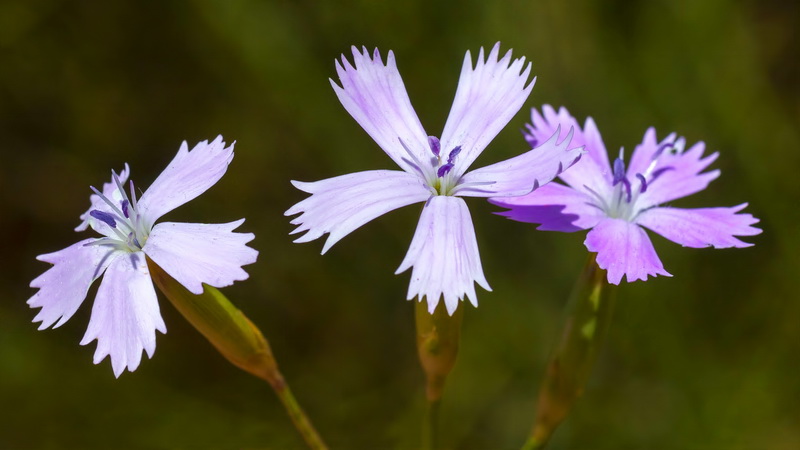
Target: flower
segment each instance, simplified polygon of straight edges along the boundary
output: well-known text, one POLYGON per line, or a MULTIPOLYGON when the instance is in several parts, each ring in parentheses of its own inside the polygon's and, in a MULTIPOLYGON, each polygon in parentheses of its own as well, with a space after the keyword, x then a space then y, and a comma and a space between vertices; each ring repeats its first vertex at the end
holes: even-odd
POLYGON ((376 170, 354 173, 309 183, 293 181, 293 186, 312 195, 285 211, 287 216, 303 213, 290 222, 298 227, 291 233, 308 232, 294 242, 307 242, 329 233, 322 253, 355 229, 388 212, 413 203, 425 202, 417 228, 406 256, 396 274, 413 267, 407 299, 427 297, 429 310, 434 311, 441 296, 450 315, 465 295, 477 306, 474 282, 491 291, 483 273, 471 216, 462 197, 495 197, 523 195, 548 182, 580 157, 581 149, 568 149, 568 139, 558 145, 551 139, 538 148, 508 160, 466 173, 471 164, 521 107, 532 89, 535 79, 527 84, 532 65, 525 66, 525 57, 511 61, 511 50, 499 59, 499 42, 485 58, 481 48, 474 68, 470 52, 466 53, 454 102, 440 139, 425 132, 411 104, 390 50, 385 65, 377 48, 371 57, 367 50, 352 49, 354 66, 344 57, 335 63, 342 87, 330 80, 339 100, 351 115, 402 170, 376 170))
POLYGON ((685 209, 661 205, 701 191, 720 174, 719 170, 703 172, 717 157, 716 153, 703 157, 705 144, 700 141, 686 150, 684 138, 671 134, 659 142, 654 128, 649 128, 634 151, 626 171, 623 150, 611 167, 602 139, 592 118, 587 118, 583 130, 564 107, 557 112, 547 104, 542 109, 543 115, 533 108, 531 125, 527 126, 526 140, 534 147, 557 128, 574 127, 573 141, 586 147, 587 157, 559 176, 567 185, 552 183, 530 194, 514 198, 492 198, 489 202, 511 209, 500 214, 517 221, 541 224, 536 229, 567 232, 590 229, 584 243, 590 252, 596 252, 598 266, 608 271, 607 278, 610 283, 619 284, 624 274, 629 282, 659 275, 671 276, 664 269, 643 226, 684 247, 747 247, 751 245, 734 237, 758 235, 762 230, 751 226, 759 221, 751 215, 739 213, 747 204, 729 207, 685 209))
POLYGON ((155 330, 166 333, 146 259, 150 259, 195 295, 203 292, 203 283, 216 287, 226 286, 249 276, 240 266, 255 262, 258 252, 244 245, 255 237, 250 233, 236 233, 232 231, 243 223, 244 219, 225 224, 155 223, 163 215, 200 195, 216 183, 224 174, 233 157, 233 145, 226 147, 220 136, 211 143, 202 141, 190 151, 185 141, 173 160, 138 201, 132 180, 129 195, 122 189, 129 176, 128 164, 119 175, 112 171, 112 182, 104 184, 102 192, 92 187, 95 194, 90 196, 91 208, 80 217, 83 221, 75 230, 82 231, 90 227, 105 237, 85 239, 57 252, 37 256, 38 260, 54 265, 31 282, 30 286, 39 289, 27 302, 32 308, 41 308, 33 321, 41 323, 39 329, 62 326, 72 316, 83 302, 92 283, 105 274, 97 292, 89 324, 80 345, 98 340, 93 363, 98 364, 109 354, 114 372, 117 377, 126 369, 133 371, 138 367, 143 349, 151 358, 155 350, 155 330))

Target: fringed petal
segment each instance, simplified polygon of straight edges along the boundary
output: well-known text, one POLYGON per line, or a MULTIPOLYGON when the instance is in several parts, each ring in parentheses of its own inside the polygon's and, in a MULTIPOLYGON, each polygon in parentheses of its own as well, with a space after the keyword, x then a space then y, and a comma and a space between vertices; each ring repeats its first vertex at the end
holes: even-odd
POLYGON ((245 245, 255 237, 253 233, 237 233, 232 231, 243 223, 244 219, 224 224, 162 223, 155 226, 143 250, 150 258, 172 277, 193 293, 198 295, 203 293, 203 283, 219 288, 231 285, 235 282, 247 279, 249 275, 241 267, 255 262, 259 252, 245 245))
POLYGON ((535 80, 528 82, 531 70, 531 63, 525 64, 524 56, 511 61, 511 49, 499 59, 499 41, 484 59, 484 48, 480 49, 476 63, 473 68, 470 51, 466 53, 459 82, 452 107, 441 137, 442 152, 449 152, 457 146, 461 146, 461 152, 455 162, 453 173, 455 178, 465 173, 471 164, 520 109, 532 90, 535 80))
POLYGON ((233 158, 233 144, 227 147, 221 135, 212 142, 202 141, 189 151, 187 143, 183 142, 177 154, 166 168, 143 194, 138 202, 139 214, 152 226, 156 220, 168 212, 188 202, 202 194, 221 179, 233 158))
POLYGON ((290 222, 298 227, 291 234, 307 232, 294 242, 308 242, 320 237, 326 233, 330 233, 322 250, 323 254, 334 244, 353 231, 370 221, 386 213, 407 205, 427 200, 431 195, 431 191, 420 177, 401 171, 376 170, 354 173, 310 183, 292 181, 293 185, 299 189, 312 195, 293 206, 285 212, 286 217, 302 213, 290 222))
POLYGON ((426 296, 429 310, 432 314, 442 296, 448 312, 451 316, 465 296, 477 307, 477 298, 474 286, 475 281, 484 289, 492 291, 483 273, 475 234, 469 211, 462 198, 445 196, 434 196, 424 207, 415 233, 407 254, 396 273, 401 273, 413 266, 407 299, 411 300, 417 295, 419 302, 426 296))
POLYGON ((550 105, 543 105, 541 114, 536 109, 532 109, 532 124, 527 126, 526 139, 535 148, 547 141, 560 129, 560 134, 564 138, 571 130, 575 130, 569 147, 584 147, 585 156, 567 171, 561 174, 560 178, 577 190, 585 190, 585 186, 593 190, 601 196, 608 196, 611 191, 612 174, 606 150, 600 134, 592 118, 587 118, 583 129, 565 107, 560 107, 557 113, 550 105))
POLYGON ((119 377, 124 370, 134 371, 140 363, 143 350, 147 352, 148 357, 152 357, 156 346, 156 330, 166 334, 166 328, 160 313, 156 295, 149 273, 144 253, 139 252, 120 255, 110 264, 100 285, 94 304, 88 328, 80 344, 85 345, 96 339, 97 347, 94 356, 94 364, 100 363, 106 356, 110 357, 115 376, 119 377))
POLYGON ((459 184, 463 187, 456 186, 457 195, 461 196, 482 197, 511 197, 525 195, 548 183, 565 170, 569 168, 581 158, 582 150, 570 144, 571 133, 557 145, 558 130, 549 140, 538 147, 515 157, 469 172, 462 177, 459 184))
POLYGON ((648 276, 655 276, 660 275, 671 276, 664 268, 653 247, 652 243, 644 230, 636 224, 624 220, 607 218, 599 222, 588 234, 584 243, 590 252, 597 252, 597 263, 600 268, 607 270, 607 282, 618 285, 621 281, 625 275, 628 283, 638 280, 646 280, 648 276))
POLYGON ((746 203, 733 207, 725 207, 690 209, 684 209, 668 207, 659 207, 650 209, 640 214, 636 220, 639 224, 648 228, 670 240, 686 247, 702 248, 711 246, 715 248, 748 247, 754 245, 740 240, 734 236, 751 236, 759 234, 763 231, 750 225, 760 222, 750 214, 738 213, 748 205, 746 203))
POLYGON ((336 61, 336 69, 341 83, 341 87, 331 79, 331 84, 342 105, 392 160, 407 172, 415 173, 421 170, 425 172, 425 176, 433 176, 430 160, 434 155, 430 148, 427 136, 412 106, 405 87, 397 68, 393 51, 388 52, 386 64, 382 62, 380 53, 376 48, 371 58, 366 48, 361 51, 354 47, 352 48, 354 67, 343 54, 340 61, 336 61))
POLYGON ((90 245, 97 239, 86 239, 57 252, 37 256, 38 260, 54 265, 30 283, 31 287, 40 289, 26 302, 33 308, 41 308, 32 322, 41 322, 39 329, 45 329, 52 326, 56 329, 72 317, 84 300, 92 283, 101 276, 111 262, 119 253, 108 247, 100 245, 90 245))
POLYGON ((572 232, 591 228, 606 216, 600 209, 593 204, 588 196, 569 187, 554 182, 541 187, 527 195, 518 197, 493 198, 488 201, 494 204, 510 210, 496 213, 515 221, 540 224, 536 230, 551 231, 572 232))

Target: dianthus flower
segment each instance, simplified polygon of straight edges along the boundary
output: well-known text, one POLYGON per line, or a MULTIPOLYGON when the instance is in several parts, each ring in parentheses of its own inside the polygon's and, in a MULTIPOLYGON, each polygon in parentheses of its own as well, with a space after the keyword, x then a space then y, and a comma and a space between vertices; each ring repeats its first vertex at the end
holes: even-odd
POLYGON ((531 91, 535 80, 528 83, 531 66, 524 57, 511 61, 511 50, 499 59, 499 42, 485 58, 481 48, 474 68, 470 52, 466 53, 454 102, 440 139, 426 134, 411 104, 391 51, 384 65, 377 48, 373 54, 353 48, 354 67, 344 56, 335 63, 342 87, 330 81, 342 105, 383 150, 402 170, 377 170, 354 173, 310 183, 292 181, 295 187, 312 195, 287 210, 286 215, 301 214, 290 222, 298 227, 292 233, 308 232, 294 242, 308 242, 329 233, 322 253, 355 229, 388 212, 409 204, 425 202, 420 219, 407 254, 396 274, 413 267, 407 299, 427 297, 429 310, 433 312, 442 296, 451 315, 465 296, 477 306, 474 282, 490 291, 483 273, 471 216, 462 197, 498 197, 523 195, 548 182, 580 157, 581 149, 569 148, 569 138, 556 145, 555 136, 536 149, 510 159, 467 173, 467 169, 499 132, 519 110, 531 91))
POLYGON ((576 121, 563 106, 558 112, 546 104, 541 115, 535 108, 524 138, 535 148, 556 129, 574 128, 575 132, 572 138, 573 145, 585 145, 586 154, 581 161, 559 176, 567 184, 551 183, 527 195, 514 198, 491 198, 491 203, 511 209, 500 214, 517 221, 540 224, 539 230, 570 232, 589 229, 584 243, 589 251, 597 253, 596 261, 600 268, 607 270, 607 280, 618 285, 624 275, 629 282, 659 275, 671 276, 664 268, 643 226, 684 247, 746 247, 751 245, 734 237, 758 235, 762 230, 751 226, 759 221, 751 215, 738 212, 747 207, 746 203, 731 207, 684 209, 663 205, 669 202, 701 191, 720 174, 719 170, 703 172, 717 157, 716 153, 703 157, 705 143, 699 142, 687 149, 684 138, 671 134, 659 142, 653 127, 647 130, 641 143, 635 149, 626 171, 623 151, 611 166, 600 134, 593 120, 588 117, 582 130, 576 121))
POLYGON ((86 239, 57 252, 38 256, 40 260, 54 265, 31 282, 31 287, 40 289, 27 301, 32 308, 41 308, 33 322, 41 322, 39 329, 60 326, 72 317, 86 297, 91 284, 103 275, 93 306, 89 326, 80 344, 85 345, 96 339, 95 365, 109 355, 117 378, 126 368, 132 372, 138 367, 143 349, 151 358, 155 350, 156 330, 166 333, 146 258, 150 259, 192 293, 203 294, 203 283, 216 287, 226 286, 249 276, 240 266, 255 262, 258 252, 244 245, 254 238, 254 234, 233 232, 245 219, 223 224, 171 223, 154 224, 163 215, 202 194, 222 177, 233 157, 233 145, 226 147, 220 136, 211 143, 202 141, 190 151, 185 141, 173 160, 138 201, 132 180, 129 195, 123 188, 129 176, 128 164, 118 175, 112 171, 112 180, 90 196, 91 208, 81 216, 82 222, 75 231, 83 231, 90 227, 105 237, 86 239))

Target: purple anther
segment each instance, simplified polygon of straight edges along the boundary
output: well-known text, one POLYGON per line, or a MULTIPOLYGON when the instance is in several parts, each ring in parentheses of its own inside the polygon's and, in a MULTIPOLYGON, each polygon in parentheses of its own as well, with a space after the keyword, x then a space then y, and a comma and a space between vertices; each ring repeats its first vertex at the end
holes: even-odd
POLYGON ((98 210, 92 210, 89 214, 94 218, 103 222, 112 228, 116 228, 116 222, 114 218, 111 214, 98 210))
POLYGON ((625 164, 621 157, 614 160, 613 173, 613 180, 612 185, 615 186, 620 182, 627 181, 625 177, 625 164))
POLYGON ((447 164, 443 165, 439 168, 437 172, 437 176, 440 178, 444 176, 451 171, 454 166, 454 164, 448 162, 447 164))
POLYGON ((440 153, 440 143, 439 139, 435 136, 428 136, 428 142, 431 150, 433 154, 437 157, 439 157, 440 153))
POLYGON ((455 159, 461 151, 462 147, 459 145, 454 148, 450 153, 448 157, 448 162, 447 160, 448 165, 450 165, 454 164, 455 160, 455 159))
POLYGON ((652 158, 654 160, 658 159, 665 150, 671 147, 673 147, 673 143, 666 143, 659 146, 659 147, 654 154, 652 158))
POLYGON ((640 193, 642 193, 646 192, 647 188, 647 183, 645 178, 642 174, 638 173, 637 172, 636 176, 640 181, 641 185, 640 189, 640 193))
POLYGON ((126 199, 121 202, 121 209, 125 218, 129 218, 129 201, 126 199))

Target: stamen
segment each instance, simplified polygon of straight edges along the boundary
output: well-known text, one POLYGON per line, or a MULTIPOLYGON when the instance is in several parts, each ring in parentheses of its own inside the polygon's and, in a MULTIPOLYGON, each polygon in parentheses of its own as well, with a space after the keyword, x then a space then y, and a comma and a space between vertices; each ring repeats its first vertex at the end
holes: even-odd
POLYGON ((640 182, 640 193, 645 193, 647 189, 647 183, 645 178, 642 174, 638 173, 636 175, 640 182))
POLYGON ((654 154, 652 158, 654 160, 658 159, 665 150, 673 146, 674 145, 670 142, 671 143, 665 143, 660 146, 659 147, 654 154))
POLYGON ((438 158, 440 154, 440 143, 439 139, 435 136, 428 136, 428 142, 431 150, 434 155, 438 158))
POLYGON ((465 190, 470 190, 480 192, 492 192, 491 190, 481 189, 477 189, 478 186, 486 186, 491 185, 496 183, 495 181, 491 181, 479 182, 475 182, 463 183, 458 185, 451 190, 451 195, 455 195, 458 192, 465 190))
POLYGON ((664 173, 671 170, 675 170, 676 169, 672 166, 667 166, 654 171, 652 174, 651 178, 650 183, 652 183, 659 177, 664 173))
POLYGON ((423 171, 421 162, 420 162, 408 147, 402 139, 403 138, 397 137, 402 146, 405 150, 408 155, 413 161, 404 160, 421 174, 423 178, 427 179, 426 173, 423 171))
POLYGON ((125 217, 126 218, 130 218, 129 213, 129 201, 126 199, 121 202, 122 211, 125 217))
POLYGON ((437 176, 440 178, 444 176, 451 171, 454 166, 454 164, 448 162, 447 164, 440 166, 438 170, 437 171, 437 176))
MULTIPOLYGON (((109 199, 101 192, 96 188, 90 185, 90 189, 103 200, 106 204, 110 206, 114 213, 116 213, 116 218, 120 220, 122 225, 124 225, 130 231, 135 231, 128 222, 123 219, 124 215, 120 209, 109 199)), ((123 241, 125 236, 122 236, 123 241)))
POLYGON ((96 219, 101 221, 107 225, 112 228, 116 228, 116 222, 114 218, 111 214, 98 210, 91 210, 89 214, 96 219))
POLYGON ((613 175, 613 179, 612 186, 615 186, 626 179, 625 174, 625 165, 621 157, 614 160, 613 175))
POLYGON ((447 174, 453 169, 455 160, 458 155, 461 151, 462 147, 459 145, 454 148, 449 154, 447 163, 438 168, 437 175, 440 178, 447 174))
POLYGON ((604 197, 590 187, 586 185, 582 185, 589 193, 593 195, 595 199, 599 201, 601 204, 601 209, 605 211, 609 211, 609 206, 604 197))
POLYGON ((627 203, 630 203, 632 198, 632 191, 631 184, 627 178, 622 178, 622 182, 625 188, 626 193, 627 203))

